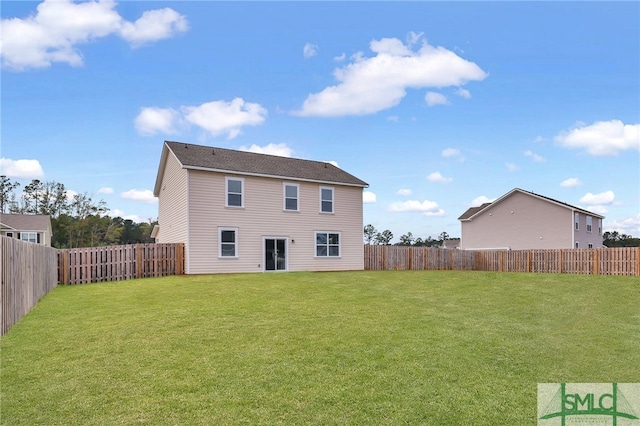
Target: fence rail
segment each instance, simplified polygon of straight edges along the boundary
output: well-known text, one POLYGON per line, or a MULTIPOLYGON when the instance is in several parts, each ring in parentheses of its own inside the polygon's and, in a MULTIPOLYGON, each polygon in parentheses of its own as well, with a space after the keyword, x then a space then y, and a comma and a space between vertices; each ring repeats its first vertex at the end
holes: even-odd
POLYGON ((472 251, 419 247, 365 245, 364 255, 365 270, 468 270, 514 272, 533 272, 640 276, 640 248, 563 249, 501 250, 472 251))
POLYGON ((0 273, 1 277, 0 292, 0 336, 4 335, 18 320, 28 313, 31 308, 43 297, 57 285, 57 249, 23 241, 13 238, 1 236, 1 256, 0 273))
POLYGON ((142 244, 86 248, 64 249, 58 251, 58 280, 60 284, 78 284, 111 281, 184 274, 184 243, 165 243, 163 244, 142 244))

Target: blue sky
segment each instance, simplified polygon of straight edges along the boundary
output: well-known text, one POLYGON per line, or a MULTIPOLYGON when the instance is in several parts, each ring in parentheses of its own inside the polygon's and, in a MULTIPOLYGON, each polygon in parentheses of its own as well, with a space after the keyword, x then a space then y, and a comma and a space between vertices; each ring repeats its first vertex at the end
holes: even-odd
POLYGON ((446 232, 452 237, 460 235, 459 217, 468 207, 498 198, 516 186, 605 215, 604 229, 640 236, 640 2, 189 2, 2 2, 1 159, 2 173, 25 184, 34 178, 64 183, 69 190, 105 200, 112 214, 140 221, 157 218, 157 203, 152 194, 164 139, 332 162, 370 184, 364 195, 364 221, 399 237, 408 232, 423 238, 446 232))

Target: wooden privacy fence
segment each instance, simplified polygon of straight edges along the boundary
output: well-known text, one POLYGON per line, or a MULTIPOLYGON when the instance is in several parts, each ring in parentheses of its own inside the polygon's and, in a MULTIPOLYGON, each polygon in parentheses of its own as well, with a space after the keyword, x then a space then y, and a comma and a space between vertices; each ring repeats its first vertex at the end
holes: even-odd
POLYGON ((1 258, 0 311, 0 336, 5 334, 13 324, 29 312, 36 303, 57 285, 57 249, 23 241, 13 238, 1 236, 1 258))
POLYGON ((58 280, 60 284, 78 284, 111 281, 184 274, 184 243, 164 243, 162 244, 142 244, 69 249, 58 250, 58 280))
POLYGON ((480 251, 398 246, 364 245, 364 257, 365 270, 465 270, 515 272, 535 272, 640 276, 640 248, 559 249, 503 250, 486 250, 480 251))

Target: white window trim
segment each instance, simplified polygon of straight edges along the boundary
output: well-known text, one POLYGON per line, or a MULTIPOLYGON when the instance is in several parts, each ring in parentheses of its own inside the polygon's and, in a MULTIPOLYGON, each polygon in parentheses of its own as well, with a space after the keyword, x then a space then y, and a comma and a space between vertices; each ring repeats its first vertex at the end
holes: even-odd
POLYGON ((283 211, 294 212, 299 212, 300 210, 300 186, 298 183, 284 182, 283 183, 283 211), (286 205, 287 196, 286 195, 286 190, 287 186, 291 186, 296 187, 297 194, 296 199, 296 209, 288 209, 286 205))
POLYGON ((599 218, 598 221, 598 234, 602 234, 602 219, 599 218))
POLYGON ((335 189, 334 187, 324 186, 320 186, 319 191, 319 212, 323 214, 334 214, 335 212, 335 189), (331 190, 331 207, 332 207, 331 211, 323 211, 322 206, 323 199, 322 198, 322 193, 323 189, 326 189, 331 190))
POLYGON ((586 232, 588 233, 592 233, 593 225, 593 220, 591 216, 586 216, 586 232))
POLYGON ((314 232, 314 257, 319 259, 332 258, 332 259, 341 258, 342 251, 341 247, 342 243, 341 231, 327 231, 321 230, 314 232), (327 234, 327 256, 318 256, 317 251, 318 244, 317 243, 317 234, 327 234), (328 242, 329 234, 338 234, 338 256, 333 256, 329 255, 329 246, 328 242))
POLYGON ((225 207, 232 208, 244 208, 245 202, 244 204, 245 198, 245 191, 244 178, 239 177, 225 176, 225 207), (229 205, 229 196, 228 183, 230 180, 237 181, 241 181, 241 194, 240 192, 241 200, 241 205, 239 206, 229 205))
POLYGON ((579 230, 579 213, 574 213, 574 230, 577 231, 579 230))
MULTIPOLYGON (((239 254, 239 236, 237 227, 218 227, 218 259, 235 259, 239 257, 238 252, 239 254), (235 234, 235 243, 234 241, 235 249, 235 256, 223 256, 222 243, 223 245, 222 238, 222 231, 233 231, 235 234)), ((228 244, 230 243, 225 243, 228 244)))
POLYGON ((37 232, 33 232, 27 231, 25 232, 20 232, 20 240, 22 241, 36 243, 38 242, 38 236, 37 232), (25 235, 32 236, 35 238, 32 241, 31 238, 24 238, 25 235))

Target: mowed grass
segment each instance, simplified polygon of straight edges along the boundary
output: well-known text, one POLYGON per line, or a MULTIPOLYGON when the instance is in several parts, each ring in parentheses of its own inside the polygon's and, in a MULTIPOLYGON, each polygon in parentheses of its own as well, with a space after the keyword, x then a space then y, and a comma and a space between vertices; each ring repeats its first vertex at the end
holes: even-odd
POLYGON ((316 425, 523 425, 536 423, 537 382, 640 382, 640 279, 632 277, 461 272, 371 272, 252 274, 172 277, 56 288, 0 340, 1 369, 0 422, 7 425, 278 425, 307 424, 316 425))

